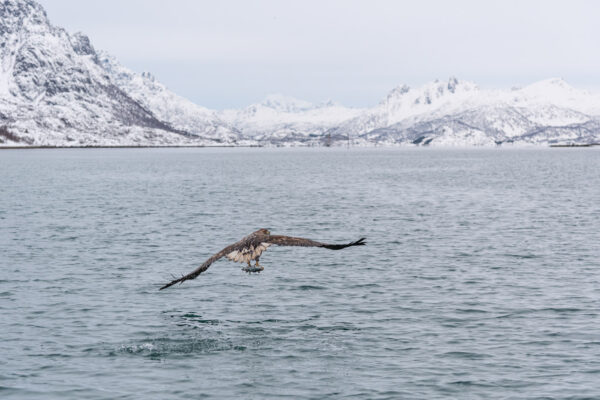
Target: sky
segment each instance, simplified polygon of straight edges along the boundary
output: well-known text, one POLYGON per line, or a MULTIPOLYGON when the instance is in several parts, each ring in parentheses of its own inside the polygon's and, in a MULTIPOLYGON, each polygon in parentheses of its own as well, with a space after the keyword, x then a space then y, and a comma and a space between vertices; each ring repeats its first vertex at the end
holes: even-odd
POLYGON ((125 66, 137 72, 149 71, 173 91, 203 106, 215 109, 238 108, 260 101, 268 94, 279 93, 318 103, 332 99, 347 106, 364 107, 376 105, 391 90, 402 83, 415 87, 436 79, 445 80, 452 76, 475 82, 483 88, 510 88, 553 77, 563 78, 573 86, 593 90, 600 90, 600 54, 598 43, 600 36, 600 2, 591 0, 546 1, 524 0, 483 1, 461 0, 446 1, 314 0, 201 1, 195 0, 38 0, 45 8, 52 23, 65 28, 71 33, 81 31, 89 36, 95 48, 112 54, 125 66))

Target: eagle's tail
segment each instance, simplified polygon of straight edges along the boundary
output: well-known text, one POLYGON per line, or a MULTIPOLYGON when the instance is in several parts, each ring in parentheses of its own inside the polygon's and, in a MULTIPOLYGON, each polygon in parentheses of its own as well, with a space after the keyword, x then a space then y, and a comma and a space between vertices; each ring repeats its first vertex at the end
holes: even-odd
POLYGON ((365 239, 366 241, 366 238, 362 238, 358 240, 347 244, 336 245, 326 244, 322 247, 333 250, 338 250, 353 246, 364 245, 366 244, 365 239))

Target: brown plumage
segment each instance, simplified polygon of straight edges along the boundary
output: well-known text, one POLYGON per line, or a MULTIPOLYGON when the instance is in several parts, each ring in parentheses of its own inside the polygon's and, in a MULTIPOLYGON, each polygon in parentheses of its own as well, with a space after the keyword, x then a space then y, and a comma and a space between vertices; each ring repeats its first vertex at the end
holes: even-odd
POLYGON ((193 279, 209 268, 211 264, 223 257, 236 262, 247 263, 248 267, 243 269, 248 272, 260 272, 264 268, 258 263, 260 255, 271 245, 287 246, 320 247, 335 250, 339 250, 350 246, 365 245, 365 237, 358 240, 347 244, 328 244, 315 241, 309 239, 277 235, 271 235, 267 229, 260 229, 245 237, 239 241, 228 246, 208 259, 200 266, 192 272, 168 283, 160 288, 160 290, 167 288, 177 283, 181 283, 187 280, 193 279), (249 262, 255 260, 256 262, 253 267, 249 262))

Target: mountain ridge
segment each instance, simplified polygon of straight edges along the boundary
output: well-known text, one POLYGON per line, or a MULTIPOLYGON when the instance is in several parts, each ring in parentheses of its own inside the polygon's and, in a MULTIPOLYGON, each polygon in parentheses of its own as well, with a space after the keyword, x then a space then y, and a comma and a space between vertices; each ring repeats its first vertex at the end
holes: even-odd
POLYGON ((376 106, 365 108, 350 108, 331 101, 315 104, 279 94, 267 96, 264 100, 241 109, 213 110, 198 105, 174 93, 149 73, 136 73, 128 69, 107 53, 95 49, 87 36, 80 32, 72 34, 51 24, 42 6, 33 0, 0 0, 0 146, 167 146, 210 145, 314 146, 347 144, 364 145, 492 146, 509 144, 542 145, 563 143, 584 144, 600 142, 600 95, 574 88, 560 78, 551 78, 512 90, 481 89, 477 84, 452 77, 445 81, 436 80, 415 88, 405 85, 394 87, 376 106))

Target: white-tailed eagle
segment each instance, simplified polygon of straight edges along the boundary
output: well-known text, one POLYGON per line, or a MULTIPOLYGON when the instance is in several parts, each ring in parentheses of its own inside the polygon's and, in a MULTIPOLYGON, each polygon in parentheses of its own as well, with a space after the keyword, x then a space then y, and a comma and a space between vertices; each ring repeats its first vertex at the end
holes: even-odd
POLYGON ((209 268, 211 264, 223 257, 225 257, 234 262, 247 263, 247 267, 242 268, 246 272, 259 272, 264 269, 259 263, 259 258, 264 251, 271 245, 287 246, 320 247, 333 250, 339 250, 350 246, 365 245, 365 238, 346 244, 328 244, 315 241, 309 239, 278 235, 271 235, 268 229, 260 229, 245 237, 239 241, 228 246, 208 259, 200 266, 192 272, 168 283, 161 287, 160 290, 167 288, 177 283, 181 283, 187 280, 194 279, 209 268), (251 265, 251 261, 255 261, 255 266, 251 265))

